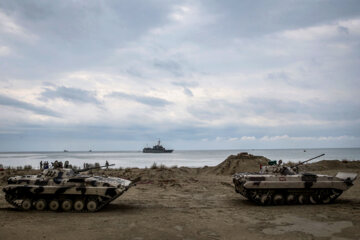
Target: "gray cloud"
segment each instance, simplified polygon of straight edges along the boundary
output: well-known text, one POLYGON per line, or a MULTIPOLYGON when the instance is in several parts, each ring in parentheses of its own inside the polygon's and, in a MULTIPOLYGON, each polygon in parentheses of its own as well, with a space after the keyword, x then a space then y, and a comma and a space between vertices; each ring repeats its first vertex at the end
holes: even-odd
POLYGON ((271 72, 273 73, 269 73, 267 77, 270 80, 275 80, 275 81, 279 80, 283 81, 287 81, 291 78, 284 72, 271 72))
POLYGON ((44 107, 40 107, 33 104, 22 101, 8 97, 9 96, 0 95, 0 105, 13 107, 19 109, 30 111, 36 114, 54 117, 58 117, 61 116, 57 113, 51 110, 44 107))
POLYGON ((188 88, 190 87, 194 87, 198 86, 198 83, 194 81, 190 82, 185 82, 187 81, 180 82, 176 81, 171 83, 174 84, 172 85, 183 87, 183 90, 184 94, 190 97, 193 97, 194 96, 193 92, 188 88))
POLYGON ((188 88, 184 87, 184 91, 183 89, 184 94, 186 94, 188 96, 193 97, 194 96, 192 91, 188 88))
POLYGON ((238 107, 238 105, 236 104, 231 103, 225 100, 208 100, 210 101, 205 101, 200 103, 196 105, 192 105, 187 107, 187 111, 192 115, 198 119, 201 120, 211 121, 212 120, 218 120, 224 117, 229 111, 229 110, 234 109, 238 107))
POLYGON ((163 107, 172 103, 164 99, 155 97, 143 96, 136 95, 132 94, 129 94, 121 92, 113 92, 110 94, 106 96, 120 98, 122 99, 131 100, 142 104, 151 106, 156 107, 163 107))
POLYGON ((185 76, 181 65, 177 62, 173 60, 154 60, 154 64, 153 65, 158 68, 169 72, 173 74, 174 76, 179 77, 185 76))
POLYGON ((6 76, 38 79, 50 77, 64 71, 74 71, 87 68, 97 69, 101 68, 100 63, 108 64, 109 57, 115 49, 137 39, 150 29, 163 25, 167 21, 168 13, 174 3, 160 0, 152 0, 120 1, 112 0, 104 2, 92 1, 44 1, 30 0, 26 2, 16 0, 12 1, 0 1, 0 11, 3 12, 29 33, 36 37, 36 43, 32 44, 16 36, 7 35, 1 36, 3 42, 20 52, 22 57, 16 59, 8 58, 5 64, 6 72, 2 72, 2 76, 6 76), (23 71, 17 71, 20 64, 23 71))
POLYGON ((176 86, 187 87, 196 87, 200 85, 196 82, 194 81, 175 81, 171 83, 176 86))
POLYGON ((84 90, 75 88, 70 88, 62 86, 61 87, 57 87, 54 89, 46 88, 44 92, 41 93, 41 99, 44 100, 54 99, 59 98, 67 101, 81 103, 88 103, 100 105, 101 104, 96 97, 96 93, 94 92, 84 90))
POLYGON ((348 35, 349 33, 349 29, 346 27, 342 26, 338 26, 338 28, 337 28, 339 33, 345 34, 348 35))
MULTIPOLYGON (((132 38, 140 34, 145 31, 150 27, 155 26, 166 20, 166 14, 171 6, 165 1, 149 0, 138 0, 129 2, 112 0, 104 2, 90 1, 64 1, 54 2, 31 0, 25 2, 17 0, 12 1, 1 1, 0 8, 8 14, 15 16, 18 20, 34 33, 44 35, 50 37, 59 37, 66 40, 69 44, 85 44, 94 43, 100 40, 104 43, 111 45, 123 40, 132 38), (84 42, 77 42, 77 40, 87 40, 84 42)), ((101 44, 103 48, 106 45, 101 44)))
POLYGON ((245 104, 250 109, 258 114, 269 112, 276 113, 289 113, 300 112, 305 109, 304 105, 296 101, 283 100, 274 98, 262 98, 250 97, 252 98, 248 98, 245 104))
POLYGON ((206 7, 215 13, 222 13, 217 21, 217 23, 209 28, 214 30, 208 33, 220 33, 228 35, 244 37, 253 37, 270 33, 297 28, 303 28, 328 22, 341 19, 346 19, 359 16, 360 9, 360 5, 357 0, 333 1, 285 1, 281 0, 267 1, 268 0, 254 1, 249 0, 241 1, 234 0, 228 1, 226 5, 216 0, 206 2, 206 7))
POLYGON ((126 73, 127 73, 132 76, 137 78, 141 78, 143 77, 143 73, 142 75, 141 71, 134 67, 128 67, 130 68, 126 69, 126 73))
POLYGON ((355 120, 360 119, 360 111, 357 110, 360 109, 360 103, 353 101, 352 102, 346 101, 340 101, 342 100, 328 102, 320 100, 315 99, 302 102, 294 100, 285 100, 274 98, 260 98, 252 97, 247 99, 245 103, 240 105, 248 111, 254 112, 258 114, 264 114, 268 113, 277 114, 294 114, 305 115, 314 119, 319 120, 328 120, 332 121, 341 120, 355 120))
MULTIPOLYGON (((250 97, 242 102, 231 102, 224 100, 210 100, 194 106, 187 107, 187 111, 196 118, 202 120, 219 120, 225 117, 229 117, 230 112, 237 115, 233 117, 243 116, 241 117, 258 116, 268 117, 272 119, 277 119, 278 116, 290 118, 296 116, 300 119, 306 116, 307 119, 311 119, 319 121, 333 121, 330 125, 334 128, 336 127, 337 121, 355 121, 360 120, 360 103, 353 101, 332 101, 328 102, 316 99, 308 100, 303 102, 295 100, 286 100, 277 98, 261 97, 250 97)), ((274 127, 273 129, 281 130, 274 127)))

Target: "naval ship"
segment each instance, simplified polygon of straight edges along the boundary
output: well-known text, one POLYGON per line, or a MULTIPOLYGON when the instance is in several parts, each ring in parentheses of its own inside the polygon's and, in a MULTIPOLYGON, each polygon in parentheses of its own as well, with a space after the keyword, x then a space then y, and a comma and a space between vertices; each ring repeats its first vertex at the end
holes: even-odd
POLYGON ((160 140, 159 138, 157 145, 156 145, 151 148, 147 147, 143 148, 143 153, 171 153, 174 151, 171 149, 172 150, 166 149, 160 144, 160 140))

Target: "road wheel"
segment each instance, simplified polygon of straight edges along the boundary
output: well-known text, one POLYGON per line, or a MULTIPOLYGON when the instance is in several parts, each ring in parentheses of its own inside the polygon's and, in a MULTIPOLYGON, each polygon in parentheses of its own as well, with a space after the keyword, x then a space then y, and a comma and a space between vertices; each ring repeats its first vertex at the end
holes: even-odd
POLYGON ((25 199, 23 200, 21 205, 24 210, 30 210, 32 207, 32 200, 30 199, 25 199))
POLYGON ((264 193, 266 194, 262 194, 260 200, 261 204, 264 205, 268 205, 270 203, 270 199, 271 199, 269 195, 270 194, 264 193))
POLYGON ((74 203, 74 209, 77 211, 81 211, 83 210, 85 205, 83 200, 76 200, 74 203))
POLYGON ((35 202, 35 206, 36 210, 43 211, 46 207, 47 203, 45 199, 40 199, 35 202))
POLYGON ((93 200, 89 200, 87 203, 87 207, 88 211, 93 212, 95 212, 97 208, 98 204, 97 201, 93 200))
POLYGON ((72 208, 72 200, 68 199, 67 199, 63 201, 61 205, 61 206, 64 211, 70 211, 72 208))
POLYGON ((58 200, 54 199, 50 201, 49 205, 49 209, 53 211, 57 211, 59 209, 60 205, 58 200))
POLYGON ((276 205, 283 205, 285 201, 284 202, 284 198, 283 195, 278 193, 279 194, 275 194, 273 197, 273 203, 276 205))
POLYGON ((304 194, 300 194, 298 198, 298 202, 301 204, 307 204, 308 202, 308 197, 304 194))
POLYGON ((323 203, 322 202, 322 201, 321 197, 319 193, 315 193, 309 196, 311 197, 309 199, 311 204, 323 203))
POLYGON ((286 203, 289 204, 295 204, 296 202, 296 198, 294 194, 290 194, 288 195, 287 195, 286 199, 286 203))

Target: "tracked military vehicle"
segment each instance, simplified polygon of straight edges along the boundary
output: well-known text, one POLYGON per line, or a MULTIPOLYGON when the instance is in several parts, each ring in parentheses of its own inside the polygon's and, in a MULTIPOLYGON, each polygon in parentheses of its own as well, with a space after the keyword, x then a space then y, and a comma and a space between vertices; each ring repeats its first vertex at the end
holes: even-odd
POLYGON ((239 193, 251 201, 261 205, 265 205, 298 204, 312 204, 331 203, 340 196, 342 192, 350 188, 358 175, 355 173, 347 173, 339 172, 335 176, 321 175, 309 173, 298 173, 298 166, 304 163, 325 155, 323 154, 290 167, 275 163, 277 161, 270 161, 268 166, 262 166, 259 173, 238 173, 233 176, 233 180, 235 187, 235 191, 239 193))
POLYGON ((131 181, 115 177, 106 177, 86 175, 81 173, 95 168, 90 168, 77 171, 67 168, 58 167, 53 169, 46 169, 38 175, 31 175, 11 177, 8 180, 8 185, 3 188, 7 202, 19 209, 26 210, 34 209, 39 210, 43 210, 48 209, 54 211, 63 210, 61 211, 94 212, 100 210, 121 195, 133 185, 131 181))

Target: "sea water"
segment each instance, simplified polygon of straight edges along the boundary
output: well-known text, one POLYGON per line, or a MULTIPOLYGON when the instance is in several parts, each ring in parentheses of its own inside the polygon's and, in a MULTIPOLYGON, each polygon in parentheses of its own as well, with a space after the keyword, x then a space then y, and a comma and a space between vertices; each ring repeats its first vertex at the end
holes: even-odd
POLYGON ((137 151, 131 151, 99 152, 96 151, 90 152, 4 152, 0 153, 0 163, 5 167, 9 166, 13 167, 30 165, 34 168, 39 168, 40 161, 54 162, 56 160, 65 162, 67 160, 73 165, 80 167, 85 163, 99 163, 104 166, 106 160, 111 164, 115 164, 115 168, 137 167, 142 168, 149 167, 155 163, 158 165, 162 164, 169 167, 174 166, 200 167, 207 166, 214 166, 222 162, 230 155, 234 155, 244 151, 250 154, 264 156, 272 160, 278 160, 282 159, 284 163, 290 161, 294 162, 303 161, 323 153, 326 155, 314 161, 325 160, 360 160, 360 148, 328 148, 326 149, 251 149, 227 150, 207 150, 175 151, 172 153, 144 153, 137 151))

